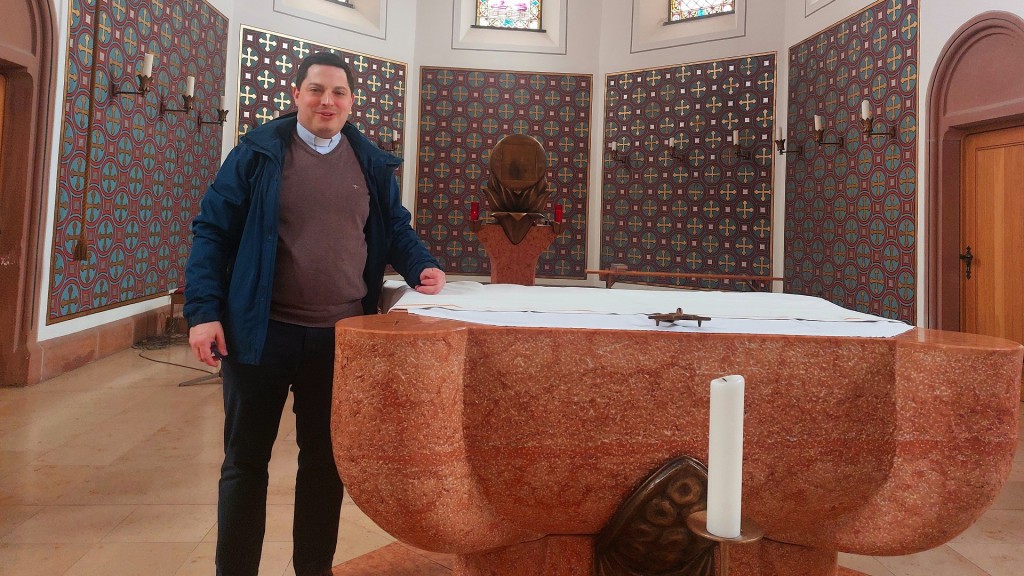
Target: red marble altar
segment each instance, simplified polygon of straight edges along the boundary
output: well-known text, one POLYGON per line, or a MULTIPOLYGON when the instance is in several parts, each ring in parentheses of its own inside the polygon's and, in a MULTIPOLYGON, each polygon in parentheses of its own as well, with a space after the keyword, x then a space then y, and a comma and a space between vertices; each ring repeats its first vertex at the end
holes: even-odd
POLYGON ((929 549, 948 541, 972 524, 991 503, 1008 476, 1017 440, 1018 396, 1023 349, 1016 343, 982 336, 918 329, 887 339, 491 327, 396 313, 343 320, 337 326, 337 362, 332 421, 336 464, 350 494, 366 515, 399 540, 425 550, 455 554, 454 575, 591 575, 594 538, 638 482, 674 456, 689 455, 706 462, 710 379, 738 373, 746 378, 743 513, 764 528, 765 539, 731 551, 733 576, 829 576, 854 572, 837 568, 837 552, 895 556, 929 549))

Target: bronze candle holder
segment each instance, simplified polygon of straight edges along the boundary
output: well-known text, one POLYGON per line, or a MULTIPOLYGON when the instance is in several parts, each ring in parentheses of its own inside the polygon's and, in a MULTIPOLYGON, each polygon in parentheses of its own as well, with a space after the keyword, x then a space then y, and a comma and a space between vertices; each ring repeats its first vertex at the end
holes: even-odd
POLYGON ((686 525, 696 535, 717 544, 719 551, 718 576, 729 576, 729 552, 731 546, 749 544, 758 541, 763 537, 764 533, 761 527, 751 520, 745 518, 741 520, 740 535, 734 538, 726 538, 710 533, 707 528, 707 510, 699 510, 686 517, 686 525))

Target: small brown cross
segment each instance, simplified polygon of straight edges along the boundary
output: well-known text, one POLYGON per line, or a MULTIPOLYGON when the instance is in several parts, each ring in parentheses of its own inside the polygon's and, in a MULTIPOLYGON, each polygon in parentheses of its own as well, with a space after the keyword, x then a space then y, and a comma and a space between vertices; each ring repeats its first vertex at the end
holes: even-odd
POLYGON ((683 313, 682 308, 677 308, 676 312, 651 314, 647 316, 650 319, 656 321, 656 326, 660 326, 660 322, 664 321, 671 324, 679 320, 695 320, 700 328, 702 321, 711 321, 711 318, 698 315, 683 313))

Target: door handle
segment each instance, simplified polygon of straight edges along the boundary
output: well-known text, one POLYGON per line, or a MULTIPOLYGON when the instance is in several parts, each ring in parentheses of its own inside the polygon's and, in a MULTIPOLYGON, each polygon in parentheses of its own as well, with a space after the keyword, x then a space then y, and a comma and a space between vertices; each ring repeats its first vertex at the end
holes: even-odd
POLYGON ((959 254, 959 259, 965 262, 966 268, 965 273, 966 279, 970 280, 972 273, 972 262, 974 257, 971 251, 971 247, 967 245, 965 254, 959 254))

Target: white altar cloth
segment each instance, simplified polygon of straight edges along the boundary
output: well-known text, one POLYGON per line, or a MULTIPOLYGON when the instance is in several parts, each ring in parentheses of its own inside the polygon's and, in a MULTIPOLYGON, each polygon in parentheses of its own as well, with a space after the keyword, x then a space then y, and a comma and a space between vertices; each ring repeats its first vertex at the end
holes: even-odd
POLYGON ((440 294, 432 296, 419 294, 403 283, 388 281, 385 285, 387 310, 404 310, 414 314, 499 326, 675 331, 679 332, 734 333, 867 337, 891 337, 914 328, 902 322, 846 309, 816 297, 780 293, 698 291, 674 289, 660 290, 611 289, 580 287, 523 286, 511 284, 482 284, 475 282, 449 282, 440 294), (712 318, 698 327, 695 321, 663 322, 658 326, 646 315, 673 312, 679 307, 683 312, 712 318))

